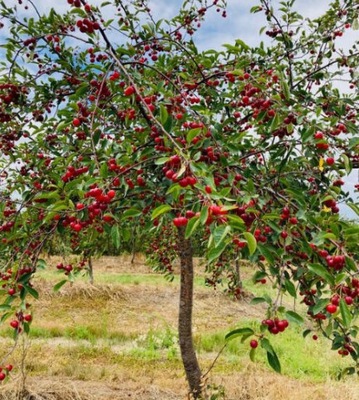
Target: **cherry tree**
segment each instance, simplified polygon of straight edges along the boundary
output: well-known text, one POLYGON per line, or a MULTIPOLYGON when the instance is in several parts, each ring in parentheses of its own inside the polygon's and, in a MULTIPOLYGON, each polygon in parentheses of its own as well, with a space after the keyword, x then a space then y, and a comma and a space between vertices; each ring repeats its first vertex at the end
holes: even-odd
MULTIPOLYGON (((280 362, 270 342, 271 335, 283 332, 291 321, 302 322, 302 316, 280 305, 283 294, 299 299, 305 305, 314 330, 331 340, 333 349, 343 356, 350 355, 354 362, 345 372, 354 374, 359 355, 355 322, 359 295, 358 253, 355 249, 359 230, 341 218, 338 205, 343 201, 359 215, 359 207, 342 188, 346 176, 358 161, 358 52, 357 43, 343 51, 336 42, 358 25, 359 6, 352 0, 338 0, 329 5, 321 17, 312 20, 304 18, 295 11, 295 1, 281 2, 277 9, 267 0, 252 8, 252 13, 266 16, 267 24, 262 30, 271 41, 252 48, 239 39, 223 48, 200 51, 196 45, 196 34, 207 14, 214 11, 225 25, 226 5, 222 0, 183 1, 177 15, 170 20, 158 19, 151 13, 151 1, 112 0, 97 5, 80 0, 68 0, 68 10, 61 14, 53 9, 44 13, 31 1, 18 0, 18 5, 2 0, 0 6, 3 27, 7 33, 0 85, 1 210, 1 261, 2 323, 10 324, 16 336, 29 330, 32 318, 30 298, 39 296, 31 280, 43 263, 41 255, 48 241, 55 235, 69 237, 74 250, 93 249, 105 234, 117 247, 134 222, 152 239, 143 242, 143 251, 149 253, 158 270, 171 274, 174 260, 180 259, 179 344, 190 391, 196 399, 200 397, 202 372, 197 359, 192 337, 193 269, 193 237, 200 241, 208 271, 214 276, 233 276, 233 254, 254 264, 254 281, 271 281, 278 294, 273 298, 266 296, 253 300, 267 303, 268 309, 259 331, 244 327, 229 332, 227 341, 239 336, 249 340, 250 356, 262 347, 272 368, 280 372, 280 362)), ((84 265, 61 266, 66 279, 71 279, 84 265)), ((9 374, 9 365, 0 376, 4 380, 9 374)))

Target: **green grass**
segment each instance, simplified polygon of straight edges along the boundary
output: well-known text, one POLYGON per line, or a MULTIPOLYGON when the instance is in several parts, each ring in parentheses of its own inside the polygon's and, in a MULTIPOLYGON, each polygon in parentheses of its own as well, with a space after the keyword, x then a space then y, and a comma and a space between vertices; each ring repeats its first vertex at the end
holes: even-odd
MULTIPOLYGON (((62 348, 61 352, 65 355, 70 352, 72 357, 89 360, 93 358, 106 357, 116 360, 122 357, 129 357, 133 360, 137 359, 139 363, 143 361, 170 360, 180 361, 177 334, 168 328, 161 330, 151 330, 143 335, 136 336, 120 333, 106 338, 101 332, 82 325, 71 328, 67 328, 62 332, 35 328, 31 330, 30 338, 56 338, 61 337, 75 341, 87 340, 89 344, 75 344, 69 349, 62 348), (118 355, 111 350, 111 346, 121 343, 125 345, 118 355)), ((339 357, 336 352, 332 352, 329 347, 329 343, 323 339, 315 341, 309 336, 303 339, 300 327, 292 326, 283 333, 276 335, 267 335, 276 351, 282 365, 282 370, 285 375, 302 380, 310 380, 314 382, 323 382, 333 377, 346 365, 347 359, 339 357)), ((225 336, 229 330, 199 334, 194 337, 200 359, 208 360, 214 359, 225 343, 225 336)), ((220 358, 220 364, 232 370, 248 362, 249 358, 249 338, 243 344, 239 337, 228 342, 227 346, 220 358)), ((256 360, 263 365, 267 365, 265 351, 259 347, 256 351, 256 360)), ((241 327, 248 326, 258 330, 258 323, 249 320, 242 322, 241 327)), ((11 331, 5 330, 9 333, 8 337, 11 337, 11 331)))
MULTIPOLYGON (((117 318, 117 314, 122 312, 121 307, 126 307, 126 319, 142 311, 131 310, 131 300, 109 300, 96 296, 96 290, 91 300, 81 296, 68 299, 57 295, 46 302, 45 318, 37 320, 36 314, 30 330, 30 339, 44 339, 44 346, 51 343, 51 339, 64 339, 64 344, 53 350, 59 362, 53 373, 85 379, 86 375, 83 364, 97 364, 96 375, 100 378, 108 375, 109 365, 130 365, 138 371, 142 367, 150 369, 153 363, 159 362, 181 368, 181 363, 176 330, 170 326, 163 315, 156 315, 153 324, 143 325, 141 334, 124 330, 118 323, 122 318, 117 318), (80 360, 76 364, 70 361, 75 359, 80 360)), ((292 324, 285 332, 277 335, 265 334, 270 340, 281 361, 283 374, 305 381, 324 382, 336 375, 339 370, 350 363, 349 359, 339 357, 337 353, 330 350, 330 342, 324 339, 312 340, 310 336, 302 338, 302 327, 292 324)), ((103 272, 94 277, 98 285, 105 284, 111 286, 116 293, 117 285, 153 287, 154 293, 158 293, 166 285, 179 285, 178 275, 171 284, 162 275, 103 272)), ((238 371, 249 362, 249 338, 243 344, 239 337, 228 343, 215 366, 215 371, 219 372, 238 371)), ((233 327, 212 332, 204 331, 195 332, 195 343, 201 364, 210 365, 225 343, 225 336, 233 327)), ((250 270, 247 266, 244 270, 244 288, 255 296, 262 296, 267 293, 273 295, 276 291, 269 283, 265 285, 253 283, 249 276, 250 270)), ((52 283, 62 279, 56 271, 47 270, 40 273, 40 277, 52 283)), ((238 327, 250 327, 259 334, 259 321, 247 317, 238 327)), ((255 357, 259 364, 268 367, 265 351, 259 347, 256 351, 255 357)), ((28 365, 33 374, 46 372, 40 361, 38 366, 34 360, 28 365)), ((0 329, 0 336, 9 340, 13 337, 13 330, 6 325, 0 329)), ((202 294, 205 290, 204 276, 196 277, 195 284, 202 294)), ((44 350, 35 340, 32 347, 39 357, 44 350)), ((243 301, 238 307, 249 308, 243 301)), ((147 307, 145 297, 142 306, 147 307)), ((211 317, 203 314, 202 319, 211 317)), ((80 279, 86 281, 86 276, 80 279)))
MULTIPOLYGON (((341 357, 334 351, 330 350, 330 342, 323 338, 316 341, 312 340, 311 335, 303 339, 301 326, 295 325, 290 327, 284 332, 277 335, 272 335, 268 333, 266 336, 270 341, 276 352, 280 360, 282 367, 282 372, 289 377, 316 382, 324 382, 330 378, 335 378, 339 371, 343 368, 348 365, 349 358, 341 357)), ((243 344, 240 337, 229 341, 221 357, 221 363, 236 365, 245 363, 249 358, 249 342, 253 337, 249 338, 243 344)), ((225 336, 231 329, 209 334, 197 335, 195 340, 199 355, 203 356, 207 353, 217 354, 225 343, 225 336)), ((259 346, 256 351, 255 359, 261 364, 267 365, 266 354, 265 350, 259 346)), ((241 327, 250 327, 259 333, 259 327, 258 322, 249 320, 241 322, 241 327)))

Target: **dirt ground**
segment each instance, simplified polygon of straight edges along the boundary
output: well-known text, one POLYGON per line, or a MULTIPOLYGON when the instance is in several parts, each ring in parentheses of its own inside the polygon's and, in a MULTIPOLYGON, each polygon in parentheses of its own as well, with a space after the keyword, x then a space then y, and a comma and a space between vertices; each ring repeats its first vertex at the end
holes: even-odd
MULTIPOLYGON (((79 380, 74 370, 74 376, 67 376, 54 366, 59 361, 52 355, 52 350, 60 344, 66 348, 66 354, 71 354, 70 341, 62 338, 43 339, 39 338, 33 341, 37 350, 29 353, 30 365, 43 366, 35 373, 29 373, 26 377, 26 392, 21 393, 23 377, 19 372, 12 380, 0 387, 0 400, 123 400, 127 399, 140 400, 188 400, 186 380, 180 365, 168 363, 158 360, 148 364, 129 366, 117 361, 109 367, 116 370, 108 372, 102 378, 90 371, 79 380)), ((36 311, 36 317, 47 329, 57 324, 76 323, 86 320, 96 322, 99 315, 106 314, 113 326, 128 334, 139 335, 145 326, 155 330, 167 325, 175 329, 177 322, 178 294, 178 285, 162 283, 148 285, 141 283, 120 285, 102 284, 89 285, 83 282, 76 283, 73 287, 67 286, 58 294, 53 294, 51 290, 52 284, 39 278, 41 296, 36 311), (56 318, 56 311, 65 321, 56 318)), ((219 373, 210 374, 203 383, 208 400, 263 400, 286 399, 317 400, 359 400, 359 385, 355 381, 314 383, 300 381, 273 373, 256 364, 249 363, 241 366, 236 372, 223 370, 219 373), (221 392, 225 387, 225 395, 221 392)), ((219 291, 215 292, 205 287, 196 288, 194 303, 194 332, 209 332, 227 328, 242 318, 259 318, 263 313, 262 305, 248 307, 249 298, 236 303, 219 291)), ((151 270, 145 265, 141 257, 137 256, 134 265, 130 261, 130 257, 105 257, 94 262, 95 277, 100 274, 152 274, 151 270)), ((79 368, 82 360, 73 360, 79 368)), ((53 258, 50 264, 56 264, 57 259, 53 258)), ((1 338, 0 347, 6 344, 1 338)), ((95 368, 92 364, 87 368, 95 368)), ((105 359, 100 362, 107 364, 105 359)))

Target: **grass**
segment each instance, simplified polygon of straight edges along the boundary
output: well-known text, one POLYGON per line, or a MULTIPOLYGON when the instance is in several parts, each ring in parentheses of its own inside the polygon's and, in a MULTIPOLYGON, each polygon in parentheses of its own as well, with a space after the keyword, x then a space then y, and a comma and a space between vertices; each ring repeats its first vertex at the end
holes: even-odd
MULTIPOLYGON (((113 393, 108 396, 112 399, 123 398, 146 386, 146 394, 138 399, 183 398, 186 388, 177 337, 178 276, 173 283, 166 282, 163 277, 147 273, 131 274, 128 266, 116 271, 109 272, 99 265, 96 270, 96 284, 91 288, 87 283, 79 281, 55 294, 50 291, 58 276, 55 272, 42 272, 38 279, 42 292, 40 299, 34 306, 34 319, 28 339, 29 343, 25 363, 30 381, 66 379, 70 382, 94 383, 98 399, 105 399, 103 392, 113 382, 121 382, 121 387, 131 386, 123 397, 113 397, 113 393), (147 393, 149 386, 155 386, 160 392, 159 396, 147 393)), ((329 343, 322 339, 314 342, 310 337, 302 338, 301 327, 292 324, 284 333, 269 337, 281 361, 283 374, 289 382, 293 382, 291 396, 305 398, 304 389, 307 385, 317 392, 317 399, 331 400, 327 382, 331 381, 330 388, 337 386, 332 377, 350 361, 329 350, 329 343)), ((214 291, 205 287, 203 276, 199 276, 195 282, 194 336, 198 355, 203 371, 208 370, 225 343, 224 337, 231 328, 249 326, 257 332, 265 311, 264 305, 248 306, 249 300, 234 302, 218 290, 214 291)), ((222 382, 232 399, 283 398, 279 391, 273 391, 273 397, 261 397, 269 383, 260 382, 282 382, 280 377, 269 370, 264 349, 258 348, 255 356, 257 363, 249 361, 249 344, 237 338, 229 342, 213 368, 211 376, 219 392, 222 382), (239 397, 235 394, 241 387, 241 395, 248 390, 248 397, 239 397)), ((246 290, 257 296, 274 291, 269 285, 254 284, 248 279, 249 268, 243 270, 246 290)), ((0 329, 0 357, 7 352, 13 342, 11 329, 5 326, 0 329)), ((339 394, 346 394, 346 398, 351 399, 350 389, 358 390, 359 386, 352 381, 340 385, 339 394)), ((19 345, 8 361, 20 366, 24 356, 19 345)), ((12 375, 20 376, 19 370, 12 375)))

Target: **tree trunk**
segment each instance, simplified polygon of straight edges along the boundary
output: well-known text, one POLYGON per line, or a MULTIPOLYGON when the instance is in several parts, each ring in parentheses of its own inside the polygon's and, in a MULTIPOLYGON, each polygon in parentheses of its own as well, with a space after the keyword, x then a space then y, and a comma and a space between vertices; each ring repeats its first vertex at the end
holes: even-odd
POLYGON ((191 393, 196 400, 201 396, 201 372, 194 347, 192 332, 192 319, 193 297, 193 282, 194 278, 192 246, 190 240, 185 240, 185 228, 181 227, 178 230, 178 243, 180 262, 180 293, 179 316, 179 342, 182 360, 191 393))
POLYGON ((89 277, 89 281, 92 286, 94 283, 94 279, 93 268, 92 259, 90 255, 88 258, 88 263, 89 277))
POLYGON ((240 270, 240 266, 239 257, 237 253, 237 257, 235 261, 236 279, 237 288, 242 289, 243 286, 241 276, 240 270))

